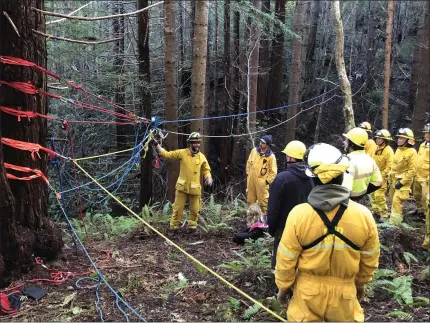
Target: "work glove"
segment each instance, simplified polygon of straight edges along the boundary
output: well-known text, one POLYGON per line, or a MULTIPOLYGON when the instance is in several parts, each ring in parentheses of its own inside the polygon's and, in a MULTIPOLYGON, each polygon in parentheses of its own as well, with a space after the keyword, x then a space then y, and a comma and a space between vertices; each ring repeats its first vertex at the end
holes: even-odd
POLYGON ((399 181, 395 186, 395 189, 399 190, 399 189, 403 187, 403 183, 402 185, 399 181))
POLYGON ((213 181, 212 177, 206 177, 204 181, 205 185, 210 186, 212 185, 213 181))
POLYGON ((358 286, 357 284, 356 286, 357 294, 357 298, 359 301, 363 301, 365 294, 365 290, 364 285, 358 286))
POLYGON ((279 290, 277 295, 277 299, 280 304, 285 308, 287 307, 288 303, 288 289, 286 290, 279 290))

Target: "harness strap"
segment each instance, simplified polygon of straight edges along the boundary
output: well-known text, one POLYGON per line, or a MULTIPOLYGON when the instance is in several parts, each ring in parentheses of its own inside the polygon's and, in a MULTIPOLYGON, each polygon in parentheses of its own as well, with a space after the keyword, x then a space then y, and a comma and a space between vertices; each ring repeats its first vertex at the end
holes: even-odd
POLYGON ((333 234, 339 238, 352 248, 355 250, 360 250, 360 247, 355 244, 350 240, 338 231, 337 232, 336 227, 343 215, 347 207, 347 202, 342 202, 332 221, 329 220, 326 214, 322 210, 314 208, 314 209, 320 217, 323 222, 327 228, 327 233, 323 235, 311 243, 302 247, 303 250, 309 249, 317 245, 325 239, 329 235, 333 234))

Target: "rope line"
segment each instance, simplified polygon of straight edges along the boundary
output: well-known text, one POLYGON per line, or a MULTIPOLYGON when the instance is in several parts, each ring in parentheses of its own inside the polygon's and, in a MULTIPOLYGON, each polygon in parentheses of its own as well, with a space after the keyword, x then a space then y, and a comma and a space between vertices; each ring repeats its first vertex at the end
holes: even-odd
POLYGON ((332 92, 338 88, 340 86, 336 86, 336 87, 330 90, 319 95, 304 101, 292 104, 274 108, 249 112, 245 112, 236 114, 209 117, 197 118, 185 119, 160 121, 160 124, 172 123, 181 122, 186 122, 202 120, 211 120, 227 118, 238 117, 256 114, 261 113, 265 113, 265 112, 281 110, 307 103, 325 95, 332 92))
POLYGON ((195 263, 205 269, 210 273, 221 281, 229 287, 233 289, 240 294, 246 298, 259 306, 267 312, 281 321, 286 323, 286 320, 273 311, 268 308, 261 303, 250 296, 231 283, 207 266, 201 262, 168 238, 147 222, 132 210, 123 203, 114 195, 110 192, 103 186, 84 169, 82 168, 76 160, 72 160, 81 171, 88 177, 108 194, 113 199, 123 207, 131 214, 141 221, 145 225, 153 231, 164 239, 168 243, 174 247, 195 263))
MULTIPOLYGON (((120 301, 134 314, 140 319, 144 322, 148 322, 119 295, 107 281, 99 270, 89 254, 82 241, 81 241, 73 227, 73 226, 62 205, 59 199, 57 199, 58 204, 71 230, 72 234, 78 242, 92 266, 95 270, 99 278, 110 290, 116 299, 116 303, 120 301)), ((125 315, 128 323, 129 321, 128 316, 123 310, 119 308, 121 312, 125 315)), ((96 303, 96 308, 99 308, 98 303, 96 303)), ((76 164, 80 169, 80 167, 76 162, 76 164)), ((98 301, 99 303, 99 298, 98 301)))

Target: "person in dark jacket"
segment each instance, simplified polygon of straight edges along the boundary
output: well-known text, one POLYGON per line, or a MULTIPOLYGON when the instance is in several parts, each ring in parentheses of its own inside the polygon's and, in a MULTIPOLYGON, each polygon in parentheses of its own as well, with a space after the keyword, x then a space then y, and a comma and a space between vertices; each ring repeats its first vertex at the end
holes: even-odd
POLYGON ((267 216, 269 234, 274 237, 274 248, 272 258, 272 269, 275 270, 277 251, 289 212, 297 205, 306 202, 309 194, 314 186, 313 181, 305 173, 306 167, 302 160, 307 147, 301 141, 290 141, 283 151, 286 155, 286 170, 278 174, 270 187, 267 216))

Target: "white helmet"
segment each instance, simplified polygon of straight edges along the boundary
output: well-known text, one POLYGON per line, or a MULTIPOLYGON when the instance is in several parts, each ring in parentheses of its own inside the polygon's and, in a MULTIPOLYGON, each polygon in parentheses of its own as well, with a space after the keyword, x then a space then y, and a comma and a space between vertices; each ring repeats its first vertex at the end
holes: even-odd
POLYGON ((304 156, 304 162, 309 166, 306 170, 306 175, 310 177, 316 177, 313 171, 318 167, 322 165, 334 165, 336 164, 349 166, 349 159, 341 153, 341 151, 331 145, 324 143, 319 143, 313 145, 309 147, 304 156))

